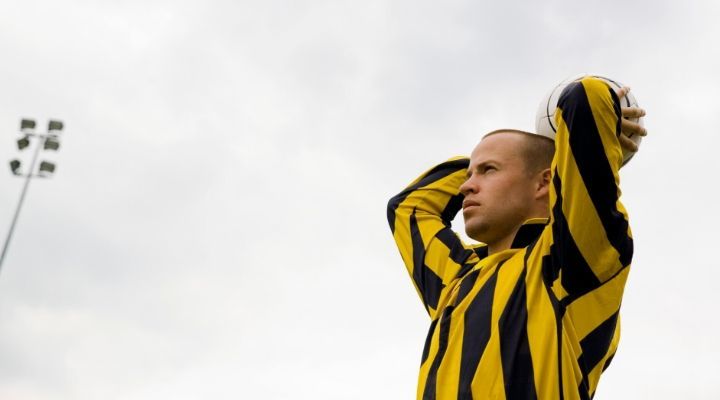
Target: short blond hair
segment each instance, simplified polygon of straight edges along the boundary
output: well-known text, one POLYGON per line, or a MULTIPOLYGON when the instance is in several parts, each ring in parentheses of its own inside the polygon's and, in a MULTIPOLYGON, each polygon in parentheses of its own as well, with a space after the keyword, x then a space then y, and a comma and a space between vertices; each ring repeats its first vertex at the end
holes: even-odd
POLYGON ((550 168, 555 151, 554 140, 544 136, 516 129, 499 129, 490 132, 483 136, 483 139, 495 134, 502 133, 513 133, 522 134, 525 139, 525 143, 524 147, 521 151, 525 164, 526 172, 531 175, 542 171, 548 168, 550 168))

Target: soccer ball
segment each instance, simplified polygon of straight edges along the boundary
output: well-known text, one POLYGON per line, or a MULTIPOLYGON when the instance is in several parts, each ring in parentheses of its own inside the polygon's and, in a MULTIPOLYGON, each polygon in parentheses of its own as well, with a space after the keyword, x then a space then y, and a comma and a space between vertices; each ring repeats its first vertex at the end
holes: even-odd
MULTIPOLYGON (((557 125, 555 119, 555 114, 558 100, 563 90, 571 83, 588 76, 592 76, 600 79, 608 83, 613 90, 617 90, 625 85, 612 79, 597 75, 589 74, 581 74, 565 80, 555 86, 543 99, 540 103, 537 111, 535 123, 536 133, 554 139, 557 129, 557 125)), ((631 91, 621 99, 621 107, 638 107, 638 104, 631 91)), ((636 154, 632 152, 623 149, 623 166, 636 154)), ((642 139, 641 135, 632 135, 628 137, 639 146, 642 139)), ((642 118, 630 118, 631 121, 643 124, 642 118)))

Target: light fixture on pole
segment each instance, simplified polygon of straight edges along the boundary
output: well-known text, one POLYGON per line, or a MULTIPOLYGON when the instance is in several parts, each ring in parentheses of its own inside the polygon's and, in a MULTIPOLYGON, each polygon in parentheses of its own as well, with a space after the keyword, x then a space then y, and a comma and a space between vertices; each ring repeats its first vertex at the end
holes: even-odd
POLYGON ((48 124, 48 128, 46 133, 35 133, 36 122, 31 119, 22 119, 20 126, 20 134, 23 136, 17 140, 18 150, 22 151, 30 146, 35 138, 35 147, 30 165, 26 173, 22 171, 22 162, 18 159, 14 159, 9 162, 12 175, 26 178, 25 180, 18 204, 0 256, 0 270, 1 270, 17 221, 23 203, 29 186, 30 180, 34 177, 48 178, 55 172, 56 166, 53 162, 41 161, 37 172, 34 172, 36 163, 41 150, 58 151, 60 144, 59 138, 64 126, 62 122, 57 120, 50 120, 48 124))

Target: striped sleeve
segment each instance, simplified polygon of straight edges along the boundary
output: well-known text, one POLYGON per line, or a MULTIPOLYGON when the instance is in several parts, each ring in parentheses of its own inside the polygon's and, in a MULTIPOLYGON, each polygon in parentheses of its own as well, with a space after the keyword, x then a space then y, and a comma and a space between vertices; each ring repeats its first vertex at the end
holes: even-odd
POLYGON ((622 164, 622 152, 619 142, 621 112, 617 95, 605 82, 595 78, 586 78, 568 86, 562 93, 558 102, 556 144, 556 152, 551 168, 553 173, 550 191, 550 222, 543 233, 541 251, 546 254, 542 274, 546 285, 555 298, 557 317, 562 321, 563 329, 558 345, 573 350, 563 354, 562 365, 577 365, 576 373, 567 368, 562 374, 561 382, 576 382, 581 398, 590 398, 595 390, 603 370, 610 362, 619 342, 619 311, 633 253, 633 242, 626 211, 620 201, 619 170, 622 164))
POLYGON ((622 163, 622 153, 618 138, 620 131, 620 110, 617 95, 607 84, 597 78, 586 78, 568 86, 563 92, 558 103, 556 153, 552 165, 553 175, 550 193, 552 248, 552 271, 545 271, 555 282, 553 288, 558 298, 566 298, 567 303, 597 289, 614 278, 630 265, 633 251, 633 242, 625 209, 619 200, 620 194, 618 171, 622 163))
POLYGON ((407 269, 427 311, 433 319, 450 282, 454 281, 462 271, 469 269, 478 259, 475 252, 463 243, 451 229, 451 221, 461 208, 463 197, 459 192, 459 187, 464 181, 469 162, 468 158, 455 158, 440 164, 423 174, 397 195, 390 199, 387 210, 388 221, 394 238, 407 269))

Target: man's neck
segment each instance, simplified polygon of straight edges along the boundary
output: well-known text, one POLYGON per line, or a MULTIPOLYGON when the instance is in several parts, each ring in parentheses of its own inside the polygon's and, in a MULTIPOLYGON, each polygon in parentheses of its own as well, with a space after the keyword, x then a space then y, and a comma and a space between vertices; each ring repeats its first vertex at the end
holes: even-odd
POLYGON ((514 239, 520 227, 518 227, 510 234, 503 238, 492 242, 494 243, 487 243, 488 247, 488 253, 489 255, 497 253, 511 248, 514 239))
MULTIPOLYGON (((516 240, 521 229, 528 223, 529 226, 534 226, 540 223, 543 225, 547 222, 548 216, 543 216, 541 217, 531 217, 527 219, 513 230, 509 234, 502 238, 494 241, 490 241, 486 242, 488 250, 488 255, 493 254, 512 248, 516 240)), ((535 235, 531 233, 532 237, 531 240, 536 238, 535 236, 539 234, 539 230, 535 235)), ((528 240, 521 240, 522 243, 528 240)), ((529 244, 529 243, 520 245, 523 246, 529 244)))

